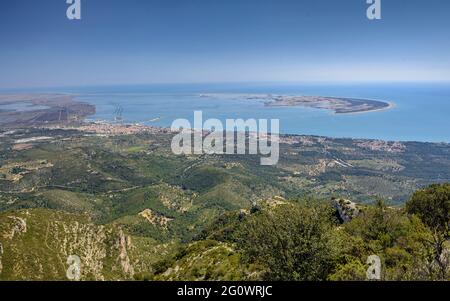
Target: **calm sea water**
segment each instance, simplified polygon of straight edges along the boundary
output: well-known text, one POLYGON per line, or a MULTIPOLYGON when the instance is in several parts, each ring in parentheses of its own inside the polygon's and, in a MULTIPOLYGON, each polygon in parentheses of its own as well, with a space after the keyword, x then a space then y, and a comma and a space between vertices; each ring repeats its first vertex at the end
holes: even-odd
POLYGON ((78 99, 93 103, 97 108, 97 114, 90 119, 113 120, 121 110, 124 122, 136 122, 158 126, 170 126, 175 119, 182 118, 192 120, 194 110, 202 110, 205 118, 215 118, 223 120, 230 118, 280 118, 280 129, 283 134, 305 134, 335 137, 366 138, 389 140, 440 142, 450 142, 450 84, 421 84, 343 85, 244 84, 200 85, 172 85, 95 87, 70 89, 63 89, 62 92, 79 93, 78 99), (314 95, 377 99, 396 103, 393 109, 360 114, 336 115, 329 111, 298 107, 265 107, 261 101, 248 100, 236 94, 314 95), (221 97, 213 98, 199 97, 207 93, 220 93, 221 97))

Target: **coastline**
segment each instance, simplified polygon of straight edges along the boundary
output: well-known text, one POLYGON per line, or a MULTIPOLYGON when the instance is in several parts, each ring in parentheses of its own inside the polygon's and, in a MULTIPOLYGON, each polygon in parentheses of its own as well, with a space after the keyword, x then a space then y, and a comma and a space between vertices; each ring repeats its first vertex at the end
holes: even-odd
POLYGON ((264 93, 258 94, 223 93, 198 94, 199 97, 220 99, 221 98, 225 99, 229 97, 232 99, 245 99, 245 100, 261 102, 267 107, 301 107, 312 108, 320 110, 328 110, 333 112, 333 114, 359 114, 387 110, 391 109, 395 107, 395 103, 383 100, 366 98, 357 98, 338 96, 323 96, 301 95, 265 94, 264 93), (386 106, 379 108, 369 108, 365 110, 345 112, 339 112, 343 109, 349 109, 363 105, 370 106, 381 105, 381 104, 386 106))
MULTIPOLYGON (((448 144, 450 141, 445 135, 438 136, 435 140, 433 137, 409 135, 378 135, 371 132, 367 134, 363 131, 343 131, 339 132, 333 131, 316 130, 312 126, 298 130, 290 126, 285 129, 280 136, 308 136, 325 137, 335 139, 352 139, 356 140, 360 139, 369 140, 392 141, 428 143, 441 143, 448 144)), ((60 119, 60 110, 49 115, 43 114, 42 110, 38 114, 50 119, 35 119, 28 123, 24 122, 14 122, 10 120, 0 125, 2 129, 11 129, 23 127, 37 127, 56 126, 85 125, 100 121, 95 113, 86 115, 75 118, 76 114, 71 110, 70 119, 64 118, 60 119)), ((151 129, 161 128, 161 130, 166 130, 171 127, 167 120, 163 122, 158 122, 160 117, 150 120, 146 119, 142 121, 125 120, 119 124, 108 116, 101 118, 101 123, 107 123, 115 126, 122 125, 147 127, 151 129), (155 122, 155 124, 150 124, 150 122, 155 122)), ((322 108, 317 110, 324 111, 321 114, 329 116, 338 115, 350 115, 384 111, 397 107, 397 104, 393 102, 385 102, 386 106, 382 108, 360 112, 351 112, 345 113, 339 112, 335 112, 329 109, 322 108)), ((84 100, 78 98, 83 93, 56 93, 52 94, 46 93, 44 94, 34 94, 42 97, 52 95, 71 99, 70 103, 73 105, 73 102, 91 106, 94 108, 98 105, 93 101, 84 100)), ((364 119, 354 119, 358 122, 364 122, 364 119)), ((379 101, 374 99, 368 99, 366 100, 379 101)), ((31 95, 25 93, 21 95, 31 95)), ((374 118, 378 121, 378 116, 374 118)), ((28 111, 26 115, 31 114, 28 111)))
MULTIPOLYGON (((154 126, 137 123, 114 123, 113 121, 103 120, 91 121, 93 120, 84 120, 82 123, 74 125, 54 125, 41 128, 56 129, 77 130, 84 132, 94 133, 100 135, 129 135, 143 133, 173 133, 170 127, 158 126, 154 126)), ((328 139, 332 140, 347 139, 353 140, 356 143, 364 142, 377 143, 384 143, 388 144, 397 143, 403 144, 404 143, 439 144, 444 145, 450 145, 450 142, 442 141, 429 141, 407 140, 399 140, 355 137, 335 137, 324 135, 289 133, 279 133, 280 143, 284 143, 288 144, 299 143, 298 139, 310 138, 327 140, 328 139)), ((203 129, 203 133, 208 133, 208 130, 203 129)), ((197 129, 191 128, 190 131, 197 131, 197 129)))
POLYGON ((333 115, 357 115, 369 113, 376 112, 385 111, 396 108, 397 106, 397 104, 393 102, 389 101, 382 101, 388 104, 388 106, 384 108, 382 108, 370 110, 358 112, 352 112, 344 113, 336 112, 332 112, 333 115))

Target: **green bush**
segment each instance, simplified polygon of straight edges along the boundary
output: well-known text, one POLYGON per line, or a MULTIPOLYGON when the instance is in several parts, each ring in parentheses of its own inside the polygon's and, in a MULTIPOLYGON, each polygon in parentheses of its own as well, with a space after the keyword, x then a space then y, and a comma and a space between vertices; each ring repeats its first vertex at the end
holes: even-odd
POLYGON ((238 243, 248 261, 263 266, 265 269, 264 280, 285 280, 302 281, 325 280, 333 268, 338 248, 334 243, 333 234, 332 210, 330 206, 317 203, 281 205, 272 210, 258 212, 242 223, 238 231, 238 243))

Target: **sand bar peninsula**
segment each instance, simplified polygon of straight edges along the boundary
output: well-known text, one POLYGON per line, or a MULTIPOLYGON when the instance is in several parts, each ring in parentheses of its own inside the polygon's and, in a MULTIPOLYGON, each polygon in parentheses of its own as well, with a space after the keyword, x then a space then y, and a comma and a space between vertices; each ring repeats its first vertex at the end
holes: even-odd
POLYGON ((262 94, 244 94, 222 93, 215 93, 213 94, 202 94, 199 96, 205 98, 224 99, 222 100, 233 99, 235 100, 242 99, 261 102, 268 107, 306 107, 318 109, 330 110, 336 114, 347 114, 364 113, 389 109, 395 106, 393 103, 385 101, 357 98, 344 97, 312 96, 292 96, 284 95, 262 94))
POLYGON ((265 106, 272 106, 276 107, 287 106, 300 106, 321 109, 325 109, 333 111, 336 114, 342 114, 361 113, 382 110, 389 109, 393 107, 393 103, 376 100, 362 99, 339 97, 306 96, 273 96, 265 102, 265 106))

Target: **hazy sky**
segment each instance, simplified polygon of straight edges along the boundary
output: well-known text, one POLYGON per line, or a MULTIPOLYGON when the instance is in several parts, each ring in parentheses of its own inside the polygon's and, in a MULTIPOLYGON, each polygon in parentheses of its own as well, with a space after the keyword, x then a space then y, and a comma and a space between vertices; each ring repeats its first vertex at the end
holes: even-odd
POLYGON ((382 21, 369 21, 366 17, 367 0, 82 0, 82 21, 69 21, 66 17, 67 0, 1 0, 0 5, 0 88, 73 86, 88 85, 162 83, 173 82, 304 81, 423 81, 450 80, 450 0, 382 0, 382 21))

